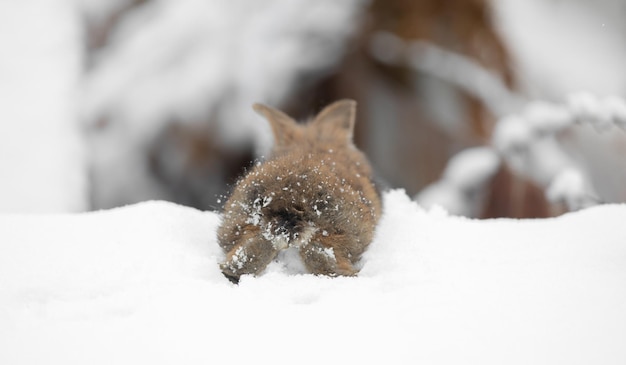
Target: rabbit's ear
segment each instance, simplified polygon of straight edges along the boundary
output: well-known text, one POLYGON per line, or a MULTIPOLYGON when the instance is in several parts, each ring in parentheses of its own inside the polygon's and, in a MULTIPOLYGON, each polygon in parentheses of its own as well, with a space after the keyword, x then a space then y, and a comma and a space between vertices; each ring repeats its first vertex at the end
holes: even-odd
POLYGON ((273 132, 275 140, 275 147, 282 147, 290 145, 301 138, 302 134, 300 126, 290 117, 284 113, 278 110, 263 104, 255 103, 252 108, 259 114, 263 116, 268 120, 273 132))
POLYGON ((356 101, 348 99, 344 99, 333 103, 322 110, 317 116, 313 122, 320 138, 327 140, 337 141, 343 143, 350 143, 352 140, 356 114, 356 101))

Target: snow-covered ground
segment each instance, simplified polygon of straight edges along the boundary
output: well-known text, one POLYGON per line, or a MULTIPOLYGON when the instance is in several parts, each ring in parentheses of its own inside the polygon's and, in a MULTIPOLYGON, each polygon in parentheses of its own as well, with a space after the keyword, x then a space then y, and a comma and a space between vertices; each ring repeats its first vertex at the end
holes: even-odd
POLYGON ((520 364, 626 364, 626 230, 626 205, 602 205, 548 220, 473 220, 449 216, 439 209, 423 210, 398 189, 384 194, 385 212, 376 237, 363 260, 363 270, 358 278, 332 278, 291 274, 284 264, 274 262, 262 277, 244 277, 237 287, 221 276, 217 265, 222 256, 214 233, 220 216, 164 202, 149 202, 107 211, 69 215, 0 215, 0 364, 56 363, 61 364, 189 364, 263 362, 274 363, 337 363, 520 364))

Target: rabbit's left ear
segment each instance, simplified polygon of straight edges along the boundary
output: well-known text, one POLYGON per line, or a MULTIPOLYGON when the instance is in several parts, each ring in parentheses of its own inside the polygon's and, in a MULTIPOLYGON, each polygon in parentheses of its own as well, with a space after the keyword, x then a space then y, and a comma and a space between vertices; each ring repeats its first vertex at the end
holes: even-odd
POLYGON ((355 122, 356 112, 356 101, 348 99, 344 99, 333 103, 322 110, 316 117, 312 123, 317 131, 320 138, 324 140, 335 141, 342 143, 350 143, 352 140, 355 122))
POLYGON ((268 121, 272 129, 274 136, 274 148, 281 148, 296 144, 302 137, 302 131, 299 125, 294 120, 284 113, 276 109, 266 105, 255 103, 252 108, 259 114, 265 117, 268 121))

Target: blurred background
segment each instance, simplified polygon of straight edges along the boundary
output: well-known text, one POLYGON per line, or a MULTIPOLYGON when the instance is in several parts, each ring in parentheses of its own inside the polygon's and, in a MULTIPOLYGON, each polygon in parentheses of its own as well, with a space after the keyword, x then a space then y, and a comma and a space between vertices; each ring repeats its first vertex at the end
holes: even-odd
POLYGON ((152 199, 162 199, 206 210, 220 210, 219 200, 253 161, 267 155, 272 142, 270 128, 250 109, 253 102, 264 102, 304 121, 336 99, 351 98, 358 102, 355 142, 367 154, 385 187, 402 188, 425 208, 438 204, 453 214, 480 218, 503 217, 547 217, 598 204, 626 202, 626 28, 626 0, 235 0, 0 0, 0 213, 61 213, 105 209, 152 199))

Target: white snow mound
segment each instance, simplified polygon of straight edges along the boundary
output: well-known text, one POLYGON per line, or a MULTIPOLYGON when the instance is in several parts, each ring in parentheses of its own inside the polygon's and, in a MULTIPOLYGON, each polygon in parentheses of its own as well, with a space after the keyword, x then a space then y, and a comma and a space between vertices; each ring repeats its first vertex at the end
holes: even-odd
POLYGON ((358 278, 332 278, 290 274, 286 265, 273 264, 262 277, 244 277, 238 287, 222 277, 217 265, 223 257, 214 237, 220 216, 163 202, 148 202, 114 210, 83 214, 46 216, 0 215, 0 364, 56 363, 61 364, 203 364, 223 362, 318 363, 475 364, 626 364, 626 218, 626 205, 601 205, 551 220, 472 220, 449 216, 441 210, 425 211, 399 190, 384 194, 385 211, 374 241, 363 259, 363 268, 358 278))

